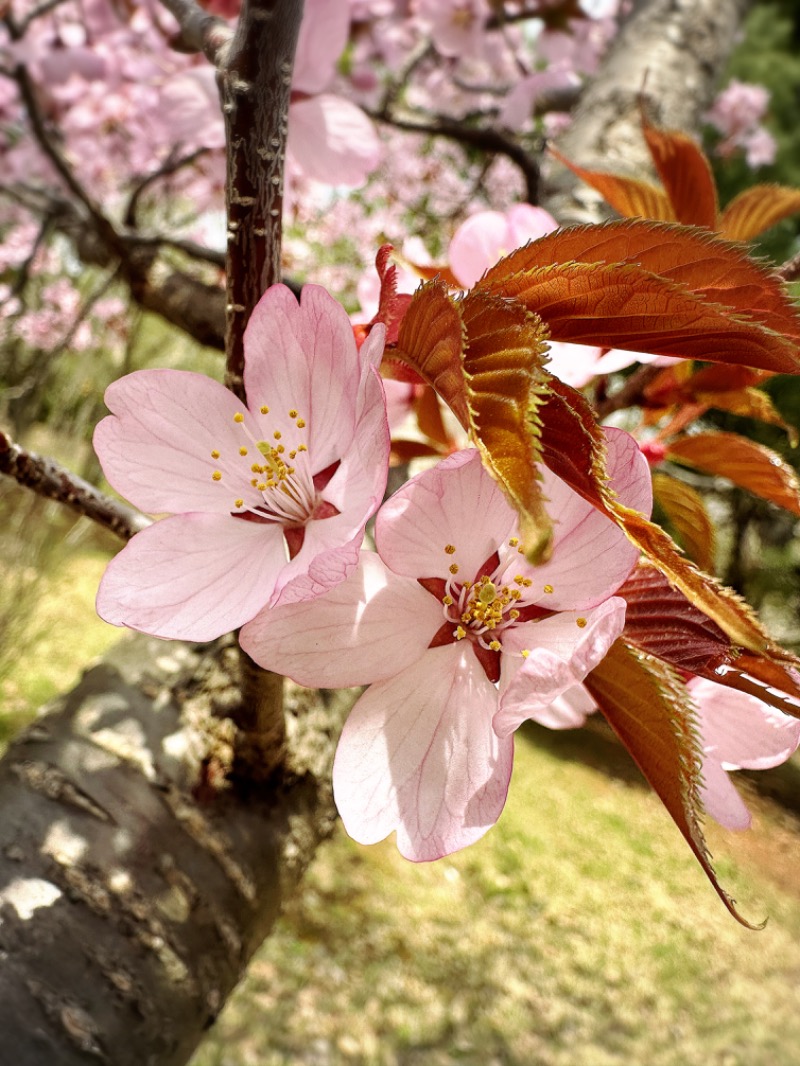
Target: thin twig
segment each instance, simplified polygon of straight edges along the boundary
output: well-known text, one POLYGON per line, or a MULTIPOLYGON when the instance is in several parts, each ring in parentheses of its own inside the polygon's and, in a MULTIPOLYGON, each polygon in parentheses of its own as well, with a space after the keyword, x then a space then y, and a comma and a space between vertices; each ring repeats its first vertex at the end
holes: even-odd
POLYGON ((136 214, 140 198, 146 190, 163 177, 171 176, 185 166, 191 165, 211 149, 201 147, 184 156, 178 156, 172 152, 162 165, 139 181, 130 196, 123 217, 125 226, 133 228, 136 226, 136 214))
POLYGON ((227 49, 233 38, 233 29, 225 19, 208 13, 192 0, 161 0, 162 5, 171 13, 178 23, 181 31, 179 41, 172 41, 173 47, 186 52, 202 52, 212 64, 218 65, 224 60, 227 49))
POLYGON ((63 504, 75 512, 91 519, 123 539, 128 540, 151 523, 150 519, 134 509, 107 495, 54 460, 25 450, 0 429, 0 471, 41 496, 63 504))
POLYGON ((778 267, 776 272, 784 281, 789 282, 797 280, 800 276, 800 251, 798 253, 778 267))
POLYGON ((627 378, 625 382, 616 392, 595 404, 598 419, 604 419, 615 411, 634 406, 641 406, 643 401, 646 388, 657 376, 662 368, 656 365, 648 364, 643 364, 627 378))
POLYGON ((389 115, 367 111, 375 119, 400 130, 418 133, 434 137, 446 137, 456 142, 485 152, 506 156, 519 167, 526 184, 526 200, 535 206, 539 201, 540 166, 537 159, 530 153, 511 135, 498 129, 467 126, 447 116, 438 115, 426 120, 394 114, 389 115))

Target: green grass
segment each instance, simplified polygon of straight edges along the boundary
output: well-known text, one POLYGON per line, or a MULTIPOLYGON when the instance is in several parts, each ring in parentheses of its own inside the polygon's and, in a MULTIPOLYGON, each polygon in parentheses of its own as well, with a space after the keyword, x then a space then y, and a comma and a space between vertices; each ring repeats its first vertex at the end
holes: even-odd
POLYGON ((368 849, 356 846, 341 831, 319 856, 300 896, 252 964, 247 978, 192 1063, 196 1066, 281 1066, 303 1063, 426 1064, 465 1063, 540 1066, 791 1066, 800 1062, 800 1017, 797 1010, 797 981, 800 970, 800 892, 796 883, 797 827, 758 801, 757 827, 745 838, 709 832, 725 881, 752 920, 770 916, 766 930, 752 933, 736 924, 719 902, 660 805, 627 766, 624 756, 590 735, 556 735, 532 729, 520 738, 510 801, 498 826, 472 849, 437 863, 415 866, 400 859, 391 841, 368 849))

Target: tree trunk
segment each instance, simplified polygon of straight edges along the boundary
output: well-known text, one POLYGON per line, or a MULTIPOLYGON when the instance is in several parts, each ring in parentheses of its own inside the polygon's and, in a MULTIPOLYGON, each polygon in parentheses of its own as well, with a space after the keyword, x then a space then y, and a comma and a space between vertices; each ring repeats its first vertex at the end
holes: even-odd
POLYGON ((352 698, 292 690, 286 705, 292 757, 267 788, 237 790, 225 781, 234 745, 228 714, 238 701, 240 660, 233 640, 222 640, 211 650, 137 636, 125 640, 13 744, 0 765, 0 953, 0 1061, 11 1066, 85 1066, 90 1062, 127 1066, 178 1066, 186 1062, 232 990, 336 818, 330 788, 333 743, 352 698))
MULTIPOLYGON (((598 73, 583 94, 570 126, 557 143, 561 152, 580 166, 635 176, 652 174, 652 163, 641 133, 639 103, 641 97, 657 124, 689 132, 696 132, 717 88, 719 78, 737 40, 743 19, 753 0, 638 0, 613 42, 598 73)), ((542 204, 563 224, 600 221, 610 213, 599 193, 582 183, 561 164, 549 165, 542 204)))

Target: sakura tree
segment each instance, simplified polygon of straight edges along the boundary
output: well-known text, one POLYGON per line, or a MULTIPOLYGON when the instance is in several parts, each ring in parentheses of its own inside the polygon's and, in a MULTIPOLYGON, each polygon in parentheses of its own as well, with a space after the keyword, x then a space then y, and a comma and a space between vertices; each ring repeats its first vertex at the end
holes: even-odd
POLYGON ((800 744, 800 659, 773 639, 744 600, 715 578, 714 523, 701 495, 678 476, 681 468, 724 477, 797 516, 800 488, 790 467, 768 448, 698 421, 714 407, 787 427, 759 385, 774 375, 800 373, 800 319, 785 285, 797 264, 772 269, 749 253, 752 236, 800 209, 797 190, 757 184, 721 211, 707 159, 689 132, 707 115, 753 166, 768 156, 759 92, 734 86, 712 106, 715 82, 747 6, 742 0, 711 0, 678 10, 661 0, 627 3, 340 0, 154 0, 120 9, 106 0, 4 7, 0 99, 3 317, 21 384, 47 349, 122 353, 134 306, 224 355, 216 378, 167 365, 113 374, 93 444, 106 478, 132 507, 0 433, 0 470, 96 521, 128 542, 108 564, 97 607, 107 622, 138 632, 11 746, 0 767, 4 918, 3 1031, 17 1063, 186 1062, 339 814, 352 837, 367 846, 394 832, 403 856, 429 862, 476 842, 500 818, 513 766, 513 733, 525 720, 571 729, 600 712, 639 765, 732 915, 749 925, 715 874, 703 835, 703 817, 743 829, 750 819, 728 773, 782 763, 800 744), (651 515, 654 496, 685 551, 651 515), (213 237, 225 200, 224 253, 213 237), (364 685, 364 694, 317 692, 364 685), (623 218, 608 222, 600 197, 623 218))

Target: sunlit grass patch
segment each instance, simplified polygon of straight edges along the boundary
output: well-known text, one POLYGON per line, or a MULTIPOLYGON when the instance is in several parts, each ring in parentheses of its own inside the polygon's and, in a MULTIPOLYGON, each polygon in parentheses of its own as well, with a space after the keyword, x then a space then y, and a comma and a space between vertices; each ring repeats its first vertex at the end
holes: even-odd
MULTIPOLYGON (((764 851, 755 862, 726 855, 717 866, 751 918, 771 917, 763 933, 748 932, 730 919, 661 806, 618 750, 596 736, 529 730, 519 741, 511 797, 500 823, 477 845, 439 863, 413 865, 400 858, 391 840, 370 849, 353 844, 341 830, 320 855, 296 903, 254 961, 247 979, 194 1061, 194 1066, 265 1066, 308 1063, 513 1064, 528 1066, 723 1066, 788 1064, 800 1043, 800 1025, 795 998, 800 955, 800 890, 784 891, 772 877, 764 851)), ((757 830, 775 862, 784 861, 785 830, 762 815, 757 830)), ((716 851, 727 835, 711 832, 716 851)))

